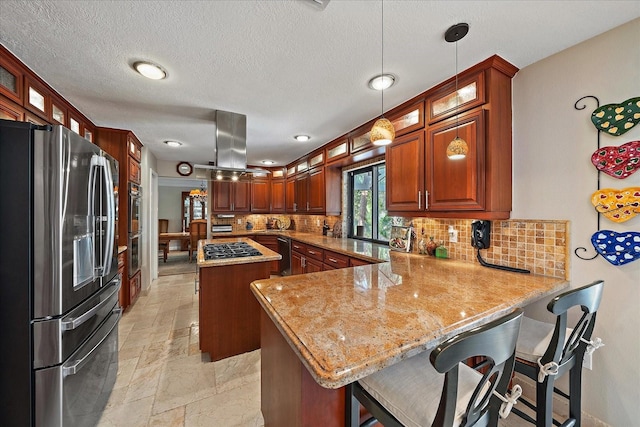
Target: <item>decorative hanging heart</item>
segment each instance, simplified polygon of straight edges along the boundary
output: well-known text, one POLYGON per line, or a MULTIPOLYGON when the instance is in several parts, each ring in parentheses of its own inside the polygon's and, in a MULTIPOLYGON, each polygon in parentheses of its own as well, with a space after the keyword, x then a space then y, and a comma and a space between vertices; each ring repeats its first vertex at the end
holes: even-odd
POLYGON ((599 230, 591 236, 591 241, 596 251, 612 264, 618 266, 623 265, 636 260, 640 258, 640 232, 627 232, 619 233, 609 230, 599 230))
POLYGON ((633 97, 619 104, 608 104, 600 107, 593 111, 591 118, 594 125, 597 129, 605 132, 611 135, 618 136, 625 133, 640 122, 640 97, 633 97))
POLYGON ((592 194, 591 202, 595 207, 597 211, 601 213, 610 220, 619 223, 624 222, 640 214, 640 187, 631 187, 619 190, 609 188, 598 190, 592 194))
POLYGON ((591 161, 597 169, 615 178, 624 179, 640 169, 640 141, 631 141, 618 147, 612 146, 604 147, 594 152, 591 157, 591 161))

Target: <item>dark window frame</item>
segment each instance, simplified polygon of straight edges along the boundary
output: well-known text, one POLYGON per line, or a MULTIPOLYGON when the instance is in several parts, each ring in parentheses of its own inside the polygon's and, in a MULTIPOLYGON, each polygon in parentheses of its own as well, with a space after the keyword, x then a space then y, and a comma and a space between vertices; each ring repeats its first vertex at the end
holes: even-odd
POLYGON ((348 171, 348 193, 347 226, 348 238, 387 245, 389 240, 382 240, 375 237, 379 237, 378 221, 373 219, 378 216, 379 196, 377 175, 379 167, 386 167, 385 162, 368 165, 348 171), (356 236, 356 231, 353 224, 354 214, 354 176, 357 174, 371 172, 372 180, 372 220, 371 222, 373 238, 362 237, 356 236))

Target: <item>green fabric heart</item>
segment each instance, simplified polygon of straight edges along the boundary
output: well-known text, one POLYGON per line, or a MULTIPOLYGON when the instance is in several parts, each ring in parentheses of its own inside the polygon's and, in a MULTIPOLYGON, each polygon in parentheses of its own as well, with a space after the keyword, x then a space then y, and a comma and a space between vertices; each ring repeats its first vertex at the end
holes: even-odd
POLYGON ((608 104, 594 110, 591 116, 591 120, 597 129, 611 135, 619 136, 625 133, 640 122, 640 97, 633 97, 619 104, 608 104))

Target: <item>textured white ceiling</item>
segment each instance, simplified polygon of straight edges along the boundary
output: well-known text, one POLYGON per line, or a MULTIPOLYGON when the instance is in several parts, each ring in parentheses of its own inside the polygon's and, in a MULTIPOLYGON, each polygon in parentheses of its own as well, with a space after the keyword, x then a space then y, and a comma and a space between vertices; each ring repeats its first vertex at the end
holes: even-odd
MULTIPOLYGON (((224 1, 23 1, 1 0, 0 5, 0 41, 97 125, 132 130, 158 159, 203 163, 214 159, 214 110, 219 109, 247 114, 247 154, 250 165, 267 158, 283 165, 380 114, 380 93, 368 89, 367 80, 381 71, 381 1, 332 0, 323 12, 300 0, 224 1), (143 59, 159 63, 168 70, 169 78, 160 82, 144 79, 131 69, 132 62, 143 59), (172 138, 185 144, 179 149, 171 149, 162 142, 172 138), (294 134, 307 133, 313 138, 304 144, 293 140, 294 134)), ((460 71, 496 54, 521 68, 640 16, 640 1, 384 1, 384 71, 398 75, 397 84, 385 92, 385 111, 452 76, 455 68, 455 47, 443 40, 444 31, 453 24, 466 21, 471 26, 468 36, 458 43, 460 71)), ((594 61, 607 60, 594 52, 594 61)))

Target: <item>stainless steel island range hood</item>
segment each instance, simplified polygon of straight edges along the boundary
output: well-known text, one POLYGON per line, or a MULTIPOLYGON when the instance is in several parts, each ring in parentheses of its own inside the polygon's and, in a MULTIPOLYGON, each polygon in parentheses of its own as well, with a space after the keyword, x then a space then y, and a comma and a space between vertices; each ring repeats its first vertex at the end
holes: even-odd
POLYGON ((264 174, 270 172, 263 169, 248 169, 246 157, 246 115, 218 110, 216 112, 216 147, 215 162, 211 162, 207 165, 195 164, 195 168, 212 170, 212 179, 217 179, 236 180, 250 173, 257 173, 264 174))

